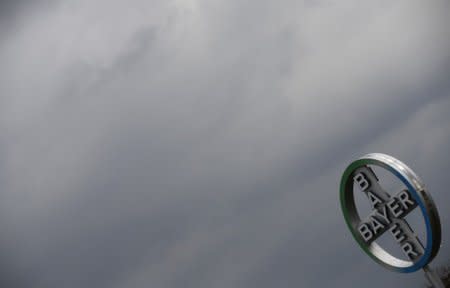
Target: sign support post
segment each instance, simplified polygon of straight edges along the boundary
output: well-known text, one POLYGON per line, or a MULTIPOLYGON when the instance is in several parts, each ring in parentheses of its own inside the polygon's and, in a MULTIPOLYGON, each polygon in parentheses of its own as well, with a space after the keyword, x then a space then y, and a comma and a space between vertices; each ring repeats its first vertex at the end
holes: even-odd
POLYGON ((428 265, 427 265, 423 267, 423 270, 427 279, 432 286, 434 288, 446 288, 438 274, 428 265))

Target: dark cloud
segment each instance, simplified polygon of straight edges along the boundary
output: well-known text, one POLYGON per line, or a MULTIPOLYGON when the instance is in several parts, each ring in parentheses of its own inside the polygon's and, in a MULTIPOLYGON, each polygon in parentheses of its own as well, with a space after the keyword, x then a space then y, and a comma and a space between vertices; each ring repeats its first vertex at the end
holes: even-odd
POLYGON ((29 17, 31 13, 35 13, 44 11, 52 6, 56 2, 53 0, 40 0, 36 1, 22 0, 2 0, 0 3, 0 46, 5 42, 7 42, 9 38, 18 33, 19 33, 26 21, 27 17, 29 17))
POLYGON ((0 18, 3 21, 9 17, 16 15, 18 11, 21 7, 22 8, 26 1, 8 1, 2 0, 4 1, 0 1, 0 8, 1 6, 0 12, 1 10, 0 18))
MULTIPOLYGON (((325 1, 277 3, 270 1, 135 1, 128 3, 79 1, 75 3, 63 2, 22 18, 20 32, 9 34, 0 50, 1 107, 0 172, 2 237, 0 246, 5 284, 20 287, 185 287, 362 286, 366 287, 418 285, 423 275, 397 275, 383 270, 364 255, 350 236, 342 218, 338 200, 339 175, 352 159, 373 151, 391 154, 410 164, 427 181, 441 211, 448 210, 445 180, 450 162, 446 152, 450 140, 448 83, 449 59, 448 4, 444 1, 383 1, 374 5, 351 1, 337 4, 325 1)), ((449 250, 445 245, 436 263, 444 263, 449 250)), ((441 212, 444 225, 450 220, 441 212)))

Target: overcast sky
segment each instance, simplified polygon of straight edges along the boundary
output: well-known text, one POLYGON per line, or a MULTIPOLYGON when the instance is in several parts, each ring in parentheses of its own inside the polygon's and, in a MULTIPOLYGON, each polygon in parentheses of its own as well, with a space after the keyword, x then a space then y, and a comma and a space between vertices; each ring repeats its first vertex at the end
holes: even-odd
POLYGON ((346 226, 339 206, 339 181, 344 168, 356 158, 370 152, 381 152, 393 155, 412 167, 424 180, 438 206, 443 226, 443 246, 433 265, 437 266, 450 260, 450 197, 447 189, 450 166, 450 2, 409 0, 353 1, 184 0, 120 1, 10 1, 0 1, 0 230, 0 286, 24 288, 82 287, 105 288, 175 287, 179 288, 360 287, 422 287, 423 273, 395 274, 375 264, 356 244, 346 226))

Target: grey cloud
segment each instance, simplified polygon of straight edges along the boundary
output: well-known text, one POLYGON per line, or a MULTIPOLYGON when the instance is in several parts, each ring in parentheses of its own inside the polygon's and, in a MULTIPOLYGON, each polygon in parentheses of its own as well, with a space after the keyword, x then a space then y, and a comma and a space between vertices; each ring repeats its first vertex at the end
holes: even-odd
MULTIPOLYGON (((174 1, 136 1, 128 4, 80 1, 76 3, 66 2, 23 20, 23 30, 10 36, 0 50, 2 87, 0 127, 4 132, 0 141, 1 223, 3 234, 0 249, 8 269, 3 282, 25 287, 197 287, 354 286, 417 284, 422 275, 394 275, 377 267, 356 246, 343 223, 337 197, 340 173, 351 159, 373 151, 390 153, 415 167, 431 187, 442 211, 446 211, 445 172, 449 162, 445 148, 450 141, 448 127, 449 64, 448 5, 443 1, 385 1, 371 5, 353 1, 338 3, 322 1, 279 4, 272 1, 174 1), (375 274, 377 279, 366 283, 375 274)), ((449 250, 444 245, 441 262, 449 250)), ((449 218, 442 214, 443 224, 449 218)))

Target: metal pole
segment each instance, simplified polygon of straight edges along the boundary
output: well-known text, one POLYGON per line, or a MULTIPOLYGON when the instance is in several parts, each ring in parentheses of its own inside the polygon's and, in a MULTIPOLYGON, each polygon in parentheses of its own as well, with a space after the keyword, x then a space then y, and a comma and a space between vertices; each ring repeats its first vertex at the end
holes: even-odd
POLYGON ((428 265, 427 265, 423 267, 423 268, 426 277, 432 286, 434 288, 445 288, 445 286, 442 281, 438 274, 428 265))

